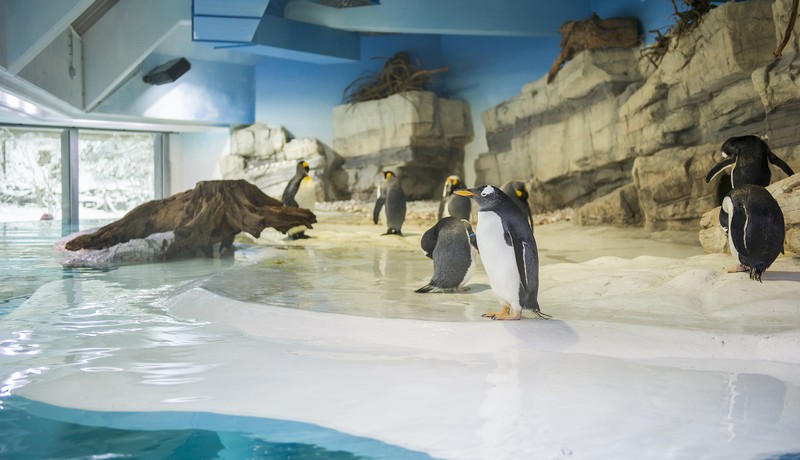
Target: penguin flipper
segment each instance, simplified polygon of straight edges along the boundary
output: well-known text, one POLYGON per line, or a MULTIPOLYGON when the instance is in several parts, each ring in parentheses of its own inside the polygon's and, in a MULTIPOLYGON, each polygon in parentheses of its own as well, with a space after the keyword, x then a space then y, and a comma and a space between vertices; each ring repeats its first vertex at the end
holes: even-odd
POLYGON ((299 207, 299 205, 295 199, 295 196, 299 188, 302 177, 299 178, 295 175, 289 182, 283 192, 282 197, 282 202, 287 206, 295 207, 299 207))
POLYGON ((782 170, 789 176, 794 175, 794 171, 781 159, 776 155, 770 151, 768 155, 768 161, 782 170))
POLYGON ((531 245, 525 242, 517 236, 510 232, 506 231, 506 241, 511 241, 514 250, 516 266, 522 286, 525 292, 530 292, 529 283, 528 268, 532 266, 533 261, 532 256, 531 245))
POLYGON ((715 176, 721 172, 726 168, 733 165, 735 162, 734 157, 728 157, 718 163, 713 167, 711 169, 708 173, 705 179, 706 183, 709 183, 715 176))
POLYGON ((434 250, 438 239, 439 226, 438 224, 433 227, 427 230, 423 235, 420 242, 422 250, 426 256, 432 259, 434 250))
POLYGON ((386 201, 385 196, 381 196, 377 198, 373 211, 373 220, 374 224, 378 224, 380 213, 383 206, 385 202, 386 201))

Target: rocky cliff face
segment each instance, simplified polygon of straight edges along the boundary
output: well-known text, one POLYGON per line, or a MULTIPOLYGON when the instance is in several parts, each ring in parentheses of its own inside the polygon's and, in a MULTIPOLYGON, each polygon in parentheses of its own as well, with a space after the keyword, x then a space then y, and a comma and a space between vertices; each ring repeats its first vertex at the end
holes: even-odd
MULTIPOLYGON (((800 108, 800 32, 796 30, 780 59, 771 54, 785 31, 792 0, 753 0, 745 2, 723 4, 711 11, 690 35, 679 38, 656 70, 634 49, 612 49, 584 52, 565 65, 549 86, 543 78, 524 87, 519 95, 482 114, 486 126, 489 151, 476 160, 477 183, 500 183, 517 178, 529 182, 532 208, 541 212, 563 207, 578 207, 578 222, 595 223, 640 224, 651 230, 700 230, 700 216, 717 205, 718 178, 706 185, 703 179, 709 168, 720 159, 719 148, 728 137, 749 134, 764 135, 774 152, 796 170, 800 169, 800 132, 797 128, 797 115, 800 108)), ((774 169, 773 181, 786 176, 774 169)))
POLYGON ((333 109, 333 134, 332 149, 343 160, 334 179, 333 186, 343 198, 364 199, 373 199, 379 171, 390 168, 398 175, 409 199, 433 198, 441 193, 441 185, 449 174, 463 175, 464 146, 472 140, 473 134, 468 105, 464 101, 441 99, 431 92, 408 92, 378 100, 338 106, 333 109))

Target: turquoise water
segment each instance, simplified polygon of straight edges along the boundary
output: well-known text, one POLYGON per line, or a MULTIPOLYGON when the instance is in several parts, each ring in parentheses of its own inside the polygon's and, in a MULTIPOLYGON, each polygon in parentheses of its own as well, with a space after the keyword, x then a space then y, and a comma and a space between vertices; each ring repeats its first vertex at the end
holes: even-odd
MULTIPOLYGON (((127 458, 180 459, 353 459, 357 458, 418 459, 431 458, 426 454, 310 424, 282 420, 192 412, 100 412, 70 409, 25 399, 17 394, 18 390, 40 378, 40 374, 110 356, 116 350, 156 347, 180 351, 204 345, 219 339, 198 332, 198 324, 172 317, 158 305, 159 300, 198 280, 211 280, 235 266, 236 260, 200 259, 163 264, 120 267, 104 270, 62 268, 51 246, 60 236, 60 224, 51 222, 0 223, 0 320, 6 319, 0 346, 0 458, 19 459, 127 458), (22 318, 7 316, 23 304, 35 314, 22 318), (24 325, 29 321, 37 321, 33 338, 24 325), (53 312, 36 316, 36 310, 49 306, 53 312), (90 286, 92 291, 81 292, 81 288, 90 286), (35 360, 41 366, 31 367, 35 360)), ((173 368, 159 370, 159 363, 147 363, 153 366, 143 380, 145 384, 178 385, 197 369, 185 369, 186 375, 176 375, 173 368)), ((87 223, 87 229, 100 223, 87 223)))

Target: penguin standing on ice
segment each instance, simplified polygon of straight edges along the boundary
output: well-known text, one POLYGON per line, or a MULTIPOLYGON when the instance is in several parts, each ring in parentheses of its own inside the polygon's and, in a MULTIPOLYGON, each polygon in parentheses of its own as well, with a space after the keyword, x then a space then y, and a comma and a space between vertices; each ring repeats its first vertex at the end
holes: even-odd
MULTIPOLYGON (((765 187, 770 184, 771 178, 770 163, 777 166, 789 176, 793 175, 794 171, 785 162, 772 152, 766 142, 754 135, 746 135, 748 136, 732 137, 725 141, 721 148, 724 159, 711 168, 706 177, 706 183, 710 182, 714 177, 726 169, 732 167, 730 175, 731 180, 730 190, 746 184, 752 184, 765 187)), ((723 208, 720 213, 720 224, 727 232, 728 218, 726 212, 723 208)))
POLYGON ((383 171, 384 178, 379 187, 377 193, 377 199, 373 211, 373 220, 374 224, 378 224, 381 211, 385 205, 385 220, 388 230, 384 235, 389 234, 394 234, 402 236, 401 229, 405 218, 406 210, 406 197, 399 180, 395 174, 391 171, 383 171))
MULTIPOLYGON (((282 197, 282 202, 287 206, 303 208, 313 211, 316 203, 316 194, 314 184, 312 179, 308 174, 310 168, 307 162, 302 160, 297 163, 295 175, 290 180, 284 190, 282 197)), ((290 229, 287 233, 290 239, 310 238, 305 233, 306 226, 298 226, 290 229)))
POLYGON ((532 230, 525 215, 509 196, 491 185, 481 187, 465 190, 459 190, 454 193, 472 198, 479 206, 476 234, 477 243, 483 265, 488 276, 492 290, 503 306, 501 311, 485 314, 481 316, 499 320, 519 320, 523 309, 531 310, 538 318, 549 318, 541 312, 538 302, 539 267, 538 252, 532 230))
POLYGON ((441 219, 445 217, 452 216, 461 219, 469 220, 471 215, 471 203, 470 199, 453 193, 457 190, 462 190, 467 188, 458 175, 451 175, 445 181, 443 192, 438 211, 437 219, 441 219))
POLYGON ((502 186, 501 190, 509 196, 512 200, 520 209, 527 218, 532 229, 533 227, 533 219, 532 214, 528 200, 529 196, 529 193, 524 182, 520 181, 510 181, 502 186))
POLYGON ((733 272, 749 271, 750 279, 761 281, 762 273, 775 261, 779 253, 783 253, 785 233, 784 218, 780 207, 772 195, 764 188, 758 185, 747 184, 735 187, 723 200, 722 209, 728 214, 728 234, 731 253, 739 265, 728 272, 733 272))
POLYGON ((417 293, 462 291, 470 289, 464 286, 472 276, 477 256, 477 247, 475 235, 469 222, 455 217, 443 217, 432 227, 424 233, 421 239, 421 246, 425 255, 433 260, 434 272, 430 282, 426 285, 416 290, 417 293))

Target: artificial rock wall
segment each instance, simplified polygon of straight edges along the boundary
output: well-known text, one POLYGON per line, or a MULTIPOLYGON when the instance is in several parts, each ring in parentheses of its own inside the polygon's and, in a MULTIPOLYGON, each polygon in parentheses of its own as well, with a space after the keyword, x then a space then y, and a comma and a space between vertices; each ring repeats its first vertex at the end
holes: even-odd
MULTIPOLYGON (((700 230, 700 217, 718 204, 717 189, 719 177, 707 185, 703 179, 709 168, 722 158, 718 153, 723 141, 732 136, 752 134, 766 136, 771 149, 796 170, 800 170, 800 44, 798 27, 780 59, 772 54, 784 32, 792 0, 754 0, 721 4, 706 15, 697 29, 674 42, 656 69, 635 49, 612 49, 585 51, 566 63, 549 86, 544 78, 526 85, 518 95, 483 113, 489 151, 476 160, 477 183, 501 183, 514 179, 526 180, 531 191, 531 208, 539 212, 566 207, 578 207, 577 221, 587 224, 643 225, 650 230, 700 230)), ((777 169, 773 170, 773 181, 786 177, 777 169)))
POLYGON ((356 199, 374 199, 376 182, 380 177, 378 173, 385 169, 393 170, 398 176, 409 199, 424 199, 438 196, 445 178, 451 174, 463 175, 464 146, 474 138, 469 108, 466 102, 439 98, 432 92, 407 92, 379 100, 336 106, 333 111, 333 132, 332 149, 341 161, 337 166, 333 186, 339 196, 356 199))

